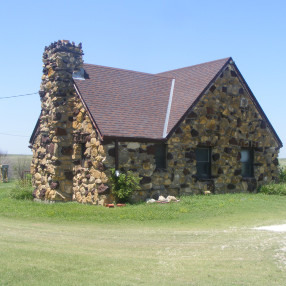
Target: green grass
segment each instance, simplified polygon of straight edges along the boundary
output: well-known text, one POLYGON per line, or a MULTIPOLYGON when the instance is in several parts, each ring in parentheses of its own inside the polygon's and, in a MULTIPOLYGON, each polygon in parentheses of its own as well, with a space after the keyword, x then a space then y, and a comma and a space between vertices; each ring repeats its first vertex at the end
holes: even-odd
POLYGON ((270 224, 280 218, 282 222, 286 216, 286 197, 273 196, 269 196, 262 194, 233 194, 202 196, 194 196, 182 197, 180 203, 164 204, 150 204, 128 205, 126 207, 110 209, 96 206, 79 204, 74 202, 66 203, 58 203, 50 204, 36 203, 32 201, 18 200, 11 199, 9 194, 14 193, 15 183, 0 184, 0 216, 8 218, 27 219, 53 222, 87 222, 103 224, 107 223, 114 224, 139 223, 143 224, 184 226, 185 224, 192 228, 197 227, 225 227, 235 224, 240 226, 252 224, 266 223, 270 224), (227 215, 228 221, 224 220, 227 215), (272 212, 275 207, 276 211, 272 212))
POLYGON ((8 194, 15 187, 14 183, 0 184, 0 280, 0 285, 284 285, 286 277, 286 234, 254 230, 253 226, 286 223, 286 196, 270 196, 262 194, 239 194, 185 197, 179 203, 167 204, 152 204, 128 205, 123 208, 110 209, 102 207, 72 203, 44 204, 12 199, 8 194))

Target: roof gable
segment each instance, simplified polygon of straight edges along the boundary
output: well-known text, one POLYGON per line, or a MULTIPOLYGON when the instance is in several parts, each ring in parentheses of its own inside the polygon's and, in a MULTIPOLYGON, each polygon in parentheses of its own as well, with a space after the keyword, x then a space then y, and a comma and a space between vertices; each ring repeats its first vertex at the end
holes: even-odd
MULTIPOLYGON (((259 103, 246 82, 236 65, 232 59, 233 58, 227 58, 225 63, 221 68, 219 71, 213 78, 206 86, 203 90, 193 101, 186 111, 169 131, 169 133, 167 137, 169 138, 181 123, 193 109, 199 101, 202 96, 206 93, 208 89, 211 89, 216 80, 221 74, 230 64, 233 68, 234 72, 241 84, 244 89, 247 93, 249 98, 253 103, 260 115, 266 122, 266 123, 278 144, 278 145, 280 149, 283 145, 283 144, 275 130, 264 112, 259 103)), ((179 96, 180 100, 182 100, 182 96, 179 96)), ((214 63, 219 61, 213 61, 215 62, 210 62, 210 63, 214 63)), ((221 61, 223 60, 218 60, 221 61)), ((174 71, 169 71, 172 72, 174 71)))
POLYGON ((262 118, 266 121, 267 125, 271 131, 278 144, 279 148, 283 148, 283 144, 281 140, 270 122, 256 98, 249 87, 247 83, 242 75, 234 62, 233 61, 233 66, 241 83, 244 88, 247 92, 250 98, 260 114, 262 118))
POLYGON ((175 84, 172 104, 171 109, 170 116, 167 133, 170 133, 175 126, 198 98, 207 88, 214 80, 231 58, 226 58, 224 59, 218 60, 197 65, 179 69, 173 70, 167 72, 159 73, 158 75, 170 77, 175 78, 175 84))

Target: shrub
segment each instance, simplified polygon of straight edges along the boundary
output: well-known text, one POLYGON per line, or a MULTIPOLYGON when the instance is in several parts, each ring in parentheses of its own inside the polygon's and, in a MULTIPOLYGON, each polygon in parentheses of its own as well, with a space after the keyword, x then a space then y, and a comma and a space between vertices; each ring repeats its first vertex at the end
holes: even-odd
POLYGON ((10 197, 14 199, 21 200, 33 200, 32 189, 28 188, 14 188, 10 193, 10 197))
POLYGON ((284 183, 280 183, 278 184, 270 184, 261 186, 259 192, 262 193, 270 195, 286 195, 286 184, 284 183))
POLYGON ((280 167, 279 170, 279 182, 282 183, 286 183, 286 168, 280 167))
POLYGON ((21 200, 33 200, 32 187, 32 176, 29 174, 27 174, 24 178, 17 181, 15 188, 12 189, 10 193, 10 197, 14 199, 21 200))
POLYGON ((115 169, 111 169, 111 174, 112 194, 114 195, 116 202, 124 203, 127 202, 134 190, 139 190, 140 188, 139 184, 141 179, 142 178, 137 175, 136 175, 131 171, 127 171, 127 173, 119 173, 118 175, 115 169))

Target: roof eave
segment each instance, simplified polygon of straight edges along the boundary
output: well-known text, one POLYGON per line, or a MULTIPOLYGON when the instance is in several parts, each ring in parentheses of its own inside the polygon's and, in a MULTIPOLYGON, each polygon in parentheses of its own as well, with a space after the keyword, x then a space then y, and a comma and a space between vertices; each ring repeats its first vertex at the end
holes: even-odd
POLYGON ((158 138, 140 137, 134 137, 120 136, 106 135, 104 136, 103 137, 103 142, 106 141, 113 141, 115 140, 123 142, 148 142, 152 143, 152 142, 156 143, 160 143, 165 142, 168 140, 165 138, 158 138))
POLYGON ((84 107, 87 112, 90 119, 93 125, 93 126, 97 131, 99 135, 101 140, 103 140, 103 135, 100 130, 88 107, 83 98, 77 86, 75 80, 74 82, 74 86, 76 93, 81 101, 84 107))
POLYGON ((238 75, 238 77, 240 81, 243 86, 247 91, 248 92, 250 97, 253 101, 254 104, 260 113, 261 116, 266 120, 267 124, 274 135, 274 136, 276 139, 280 149, 281 148, 283 147, 283 143, 282 142, 268 118, 264 112, 262 108, 251 90, 247 83, 234 62, 233 61, 233 65, 238 75))
POLYGON ((37 135, 37 131, 40 123, 41 113, 34 128, 30 138, 29 141, 29 143, 33 145, 34 143, 34 141, 37 135))

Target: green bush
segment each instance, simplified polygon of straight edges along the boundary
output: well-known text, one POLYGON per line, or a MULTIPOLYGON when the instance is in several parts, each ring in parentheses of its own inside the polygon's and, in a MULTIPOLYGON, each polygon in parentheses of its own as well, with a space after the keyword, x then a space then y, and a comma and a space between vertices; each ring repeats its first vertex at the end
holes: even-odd
POLYGON ((279 182, 282 183, 286 183, 286 168, 280 167, 279 170, 279 182))
POLYGON ((33 196, 32 191, 33 191, 32 186, 32 178, 30 174, 29 174, 25 176, 25 178, 18 180, 15 186, 10 192, 10 197, 14 199, 21 200, 33 200, 33 196))
POLYGON ((123 203, 127 202, 134 190, 140 190, 140 186, 139 186, 141 178, 137 175, 136 175, 131 171, 127 171, 127 173, 122 173, 116 174, 116 170, 115 169, 111 169, 111 174, 112 194, 114 195, 116 202, 123 203))
POLYGON ((33 200, 32 190, 29 188, 14 188, 16 189, 12 189, 12 191, 10 193, 10 197, 14 199, 21 200, 33 200))
POLYGON ((280 183, 278 184, 270 184, 261 186, 259 192, 262 193, 270 195, 286 195, 286 184, 284 183, 280 183))

